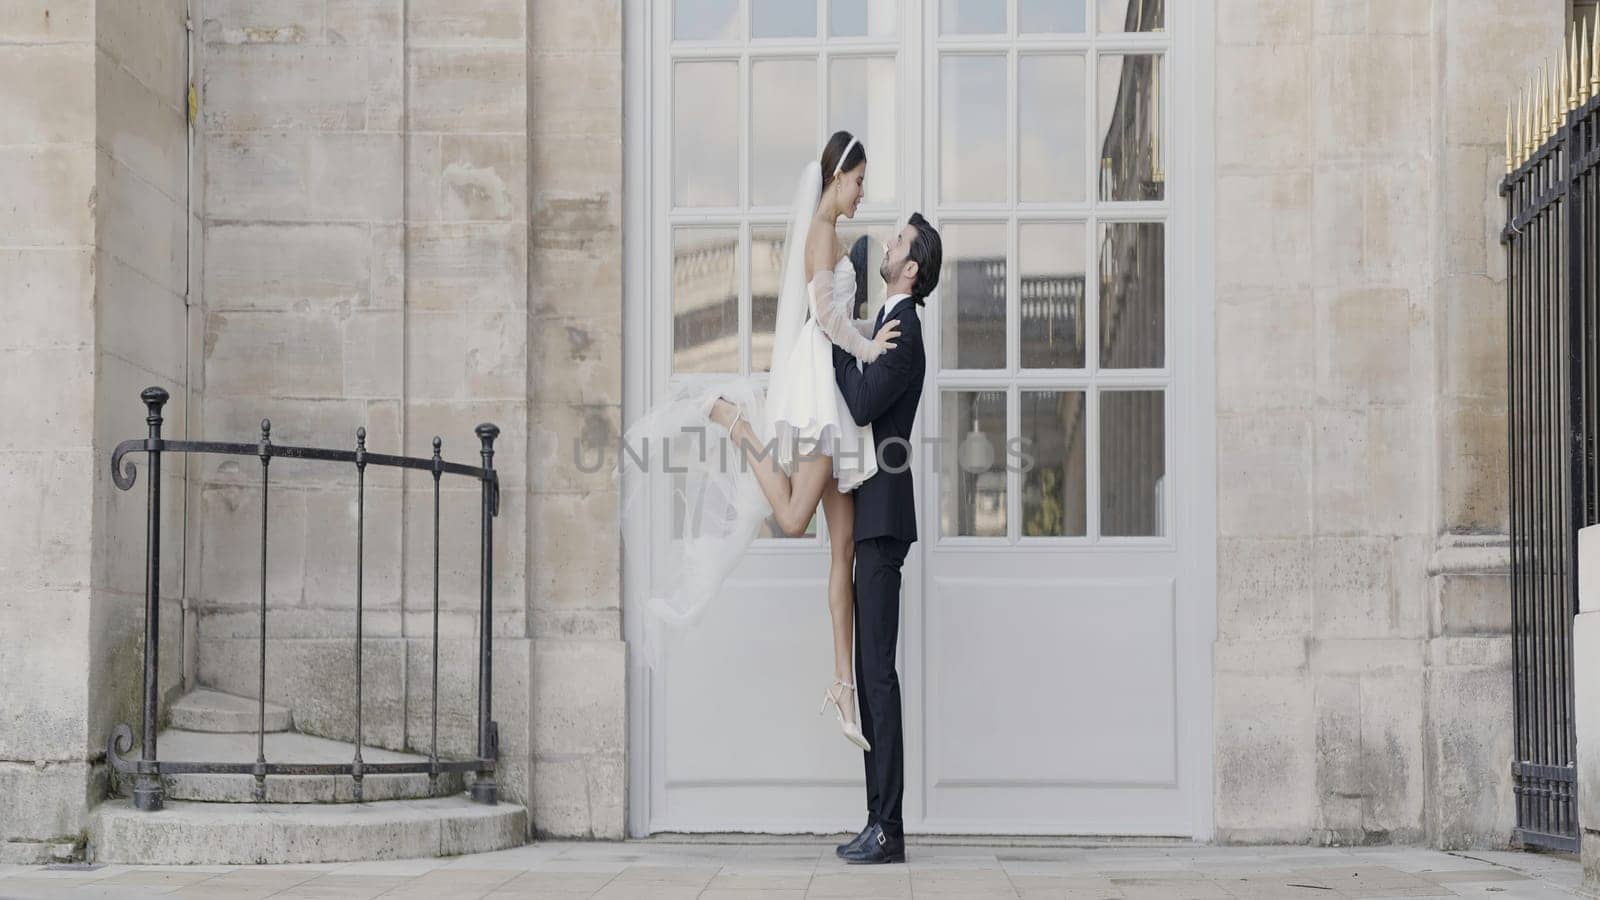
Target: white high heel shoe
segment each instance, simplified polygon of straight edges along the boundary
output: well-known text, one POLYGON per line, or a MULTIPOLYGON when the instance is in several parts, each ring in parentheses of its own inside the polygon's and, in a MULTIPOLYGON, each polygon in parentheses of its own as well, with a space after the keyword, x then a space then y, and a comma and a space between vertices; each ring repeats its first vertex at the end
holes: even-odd
POLYGON ((836 679, 825 693, 825 697, 818 714, 821 715, 826 709, 829 703, 833 704, 843 734, 849 741, 865 751, 870 751, 871 747, 855 722, 848 720, 843 716, 838 697, 834 690, 835 686, 855 692, 855 685, 836 679))

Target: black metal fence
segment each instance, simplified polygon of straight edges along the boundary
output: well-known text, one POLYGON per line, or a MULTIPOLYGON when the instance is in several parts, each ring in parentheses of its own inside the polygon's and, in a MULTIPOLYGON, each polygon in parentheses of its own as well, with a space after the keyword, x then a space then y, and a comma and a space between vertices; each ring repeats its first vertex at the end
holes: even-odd
POLYGON ((1500 187, 1506 203, 1507 303, 1509 480, 1512 572, 1515 733, 1514 785, 1518 837, 1523 844, 1577 852, 1572 625, 1577 609, 1577 531, 1597 521, 1596 399, 1600 397, 1600 356, 1596 352, 1596 329, 1600 316, 1596 255, 1600 252, 1600 196, 1597 191, 1600 72, 1586 39, 1581 49, 1575 41, 1570 55, 1541 74, 1507 121, 1507 174, 1500 187))
POLYGON ((108 742, 108 760, 116 772, 134 777, 133 804, 140 810, 159 810, 163 805, 162 776, 205 773, 254 775, 256 801, 264 801, 267 776, 348 775, 353 779, 354 798, 361 801, 363 777, 372 774, 427 774, 435 792, 440 772, 476 772, 470 791, 473 800, 492 805, 498 800, 495 772, 498 749, 497 724, 491 719, 493 519, 498 513, 499 485, 493 465, 494 445, 500 428, 487 422, 474 429, 480 441, 481 467, 443 461, 441 440, 435 436, 431 459, 368 453, 364 428, 358 429, 354 451, 277 445, 271 442, 271 423, 264 418, 257 443, 225 443, 164 440, 161 435, 162 411, 170 394, 157 386, 140 394, 147 409, 148 438, 124 441, 113 451, 112 480, 121 491, 133 488, 136 472, 128 453, 146 452, 148 501, 141 754, 136 759, 125 756, 133 749, 133 730, 126 724, 117 724, 108 742), (261 467, 260 575, 257 760, 252 764, 161 760, 157 756, 161 502, 161 462, 165 453, 257 456, 261 467), (268 762, 265 752, 269 468, 278 458, 351 464, 357 471, 357 509, 354 660, 355 748, 350 763, 268 762), (362 761, 362 681, 365 470, 369 466, 428 471, 433 475, 432 683, 431 741, 428 761, 372 763, 362 761), (438 751, 440 481, 446 475, 467 477, 481 482, 482 501, 478 676, 477 751, 475 759, 441 760, 438 751))

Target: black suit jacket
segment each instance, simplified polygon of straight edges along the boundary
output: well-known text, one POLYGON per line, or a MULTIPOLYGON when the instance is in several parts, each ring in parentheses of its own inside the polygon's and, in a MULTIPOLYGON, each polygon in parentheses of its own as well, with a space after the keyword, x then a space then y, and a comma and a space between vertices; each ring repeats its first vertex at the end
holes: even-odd
POLYGON ((854 535, 856 541, 886 536, 909 542, 917 541, 914 485, 910 462, 912 428, 920 400, 926 367, 922 329, 919 313, 920 304, 909 298, 900 300, 884 321, 900 322, 896 346, 859 370, 855 358, 835 345, 832 351, 837 383, 856 424, 873 426, 879 471, 855 490, 854 535))

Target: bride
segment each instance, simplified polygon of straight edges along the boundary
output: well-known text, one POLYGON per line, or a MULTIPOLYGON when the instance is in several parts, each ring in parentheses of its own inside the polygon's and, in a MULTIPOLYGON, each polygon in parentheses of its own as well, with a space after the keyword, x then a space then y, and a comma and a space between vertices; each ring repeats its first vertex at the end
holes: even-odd
MULTIPOLYGON (((820 158, 802 170, 789 225, 775 330, 770 381, 765 396, 752 381, 735 379, 715 386, 693 385, 643 414, 624 434, 627 449, 656 438, 682 480, 679 528, 684 550, 676 568, 652 580, 645 606, 659 622, 680 626, 697 619, 770 513, 784 535, 802 535, 821 503, 831 546, 828 598, 834 641, 834 678, 823 699, 823 711, 832 704, 845 737, 863 749, 871 749, 859 728, 852 659, 854 624, 852 575, 854 556, 852 491, 878 470, 871 427, 856 425, 835 382, 831 347, 836 344, 865 365, 893 346, 899 328, 893 320, 871 335, 871 321, 853 319, 856 272, 837 235, 838 218, 853 218, 862 199, 867 167, 865 146, 847 131, 838 131, 826 143, 820 158), (708 418, 725 430, 737 449, 738 465, 722 465, 706 451, 702 429, 699 455, 687 454, 685 436, 708 418)), ((637 490, 627 489, 623 509, 632 506, 637 490)))

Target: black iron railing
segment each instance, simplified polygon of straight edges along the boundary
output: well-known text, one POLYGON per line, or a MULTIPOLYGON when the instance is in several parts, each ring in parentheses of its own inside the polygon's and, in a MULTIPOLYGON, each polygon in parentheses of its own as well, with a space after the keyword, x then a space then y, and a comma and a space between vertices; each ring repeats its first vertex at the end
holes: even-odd
POLYGON ((365 446, 365 428, 358 429, 354 451, 272 444, 270 420, 262 420, 260 438, 255 444, 163 440, 161 435, 162 411, 170 394, 157 386, 140 394, 147 409, 148 438, 123 441, 114 451, 111 462, 114 484, 123 491, 133 488, 136 473, 129 453, 146 452, 148 498, 143 701, 141 754, 136 758, 126 756, 133 748, 133 730, 126 724, 116 725, 108 743, 108 760, 116 772, 134 777, 133 804, 140 810, 157 810, 163 806, 162 776, 206 773, 254 775, 256 801, 264 801, 267 776, 350 775, 356 801, 362 800, 362 778, 376 774, 428 774, 431 792, 436 792, 438 775, 448 772, 477 773, 469 791, 473 800, 492 805, 498 800, 495 773, 498 750, 497 726, 491 717, 492 679, 492 616, 493 518, 498 514, 499 484, 492 457, 499 427, 482 423, 475 430, 480 442, 481 467, 444 461, 441 440, 435 436, 431 459, 370 453, 365 446), (253 764, 160 760, 157 755, 161 501, 161 461, 165 453, 255 456, 261 461, 261 509, 257 759, 253 764), (354 648, 356 725, 354 758, 348 763, 268 762, 265 750, 269 469, 277 458, 351 464, 357 471, 356 604, 354 648), (432 712, 430 753, 427 761, 371 763, 362 761, 362 680, 365 471, 368 466, 422 470, 433 475, 432 712), (481 482, 481 557, 478 664, 477 753, 474 759, 440 759, 438 751, 439 583, 440 481, 446 475, 467 477, 481 482))
POLYGON ((1596 351, 1596 326, 1600 319, 1596 258, 1600 251, 1599 147, 1595 135, 1600 123, 1600 69, 1581 61, 1576 43, 1572 56, 1552 67, 1507 120, 1508 172, 1501 185, 1508 221, 1502 233, 1507 265, 1508 431, 1515 734, 1514 786, 1518 838, 1523 844, 1578 851, 1576 793, 1572 625, 1577 609, 1577 532, 1597 520, 1596 399, 1600 397, 1600 355, 1596 351))

